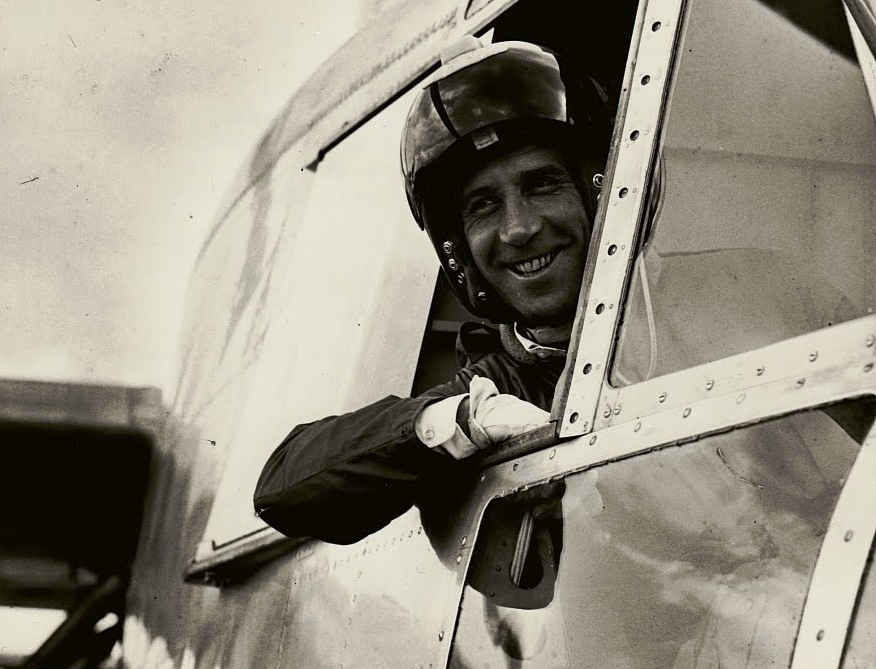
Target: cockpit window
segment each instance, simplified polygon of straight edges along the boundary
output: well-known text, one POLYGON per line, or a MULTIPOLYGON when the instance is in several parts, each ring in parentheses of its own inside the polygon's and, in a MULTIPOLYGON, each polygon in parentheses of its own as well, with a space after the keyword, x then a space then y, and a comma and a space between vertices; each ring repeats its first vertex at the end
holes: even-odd
POLYGON ((853 58, 840 0, 808 3, 807 16, 840 16, 840 20, 817 26, 800 23, 792 14, 753 0, 729 4, 714 0, 696 0, 692 3, 662 139, 659 180, 663 185, 644 244, 636 260, 611 378, 615 386, 637 382, 760 347, 871 313, 876 307, 876 228, 872 225, 876 174, 876 130, 859 66, 853 58))
POLYGON ((491 502, 484 516, 467 575, 459 626, 454 641, 450 667, 487 666, 651 669, 656 666, 677 669, 742 666, 788 666, 812 572, 840 491, 860 448, 858 439, 873 419, 872 404, 851 401, 837 410, 809 411, 686 444, 611 463, 491 502))

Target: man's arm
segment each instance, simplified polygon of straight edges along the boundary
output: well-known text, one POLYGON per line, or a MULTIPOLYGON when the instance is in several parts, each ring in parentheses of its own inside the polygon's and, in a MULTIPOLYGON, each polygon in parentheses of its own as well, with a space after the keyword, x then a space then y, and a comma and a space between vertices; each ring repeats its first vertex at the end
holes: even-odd
POLYGON ((409 509, 414 503, 419 481, 425 476, 453 466, 452 458, 426 446, 416 436, 416 420, 423 408, 443 398, 468 392, 465 383, 459 377, 417 398, 401 398, 390 396, 359 410, 298 426, 288 435, 269 458, 258 481, 254 498, 256 512, 267 523, 288 536, 299 537, 307 536, 342 544, 353 543, 379 529, 409 509))
POLYGON ((388 397, 361 409, 296 427, 271 455, 262 472, 253 498, 257 514, 267 523, 290 537, 315 537, 333 543, 353 543, 379 529, 409 509, 418 498, 424 478, 436 479, 446 474, 451 482, 459 459, 519 431, 521 418, 531 423, 534 412, 546 418, 549 407, 557 374, 543 370, 536 372, 499 355, 490 355, 463 369, 451 381, 414 398, 388 397), (431 416, 442 403, 453 407, 449 420, 455 420, 462 428, 434 423, 436 435, 444 430, 456 436, 452 442, 429 438, 431 416), (475 446, 468 441, 468 401, 459 397, 467 394, 472 385, 471 411, 475 419, 475 446), (472 384, 475 376, 483 377, 472 384))

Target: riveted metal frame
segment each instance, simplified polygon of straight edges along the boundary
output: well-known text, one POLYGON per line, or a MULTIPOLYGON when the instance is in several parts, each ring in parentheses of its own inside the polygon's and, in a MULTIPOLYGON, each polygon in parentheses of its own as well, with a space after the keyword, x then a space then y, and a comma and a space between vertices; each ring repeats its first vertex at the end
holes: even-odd
POLYGON ((860 451, 844 485, 822 544, 810 586, 800 625, 791 669, 816 669, 838 666, 841 660, 865 564, 876 530, 876 486, 873 481, 876 470, 876 431, 872 431, 860 451))
POLYGON ((552 414, 558 421, 557 433, 561 438, 585 434, 592 428, 604 380, 607 376, 617 326, 647 197, 649 180, 665 103, 671 81, 671 70, 682 21, 683 0, 651 0, 640 5, 633 40, 636 45, 628 60, 618 118, 612 142, 613 153, 598 211, 576 319, 564 385, 558 389, 552 414))
MULTIPOLYGON (((639 393, 638 408, 621 413, 617 420, 590 433, 498 464, 482 472, 480 482, 468 501, 467 510, 448 539, 471 547, 486 506, 495 499, 619 459, 696 441, 707 436, 849 399, 876 397, 876 316, 868 316, 753 351, 703 365, 624 389, 639 393), (659 387, 671 379, 671 387, 681 390, 660 401, 659 387)), ((802 617, 794 668, 816 666, 822 669, 838 666, 858 589, 876 528, 876 491, 871 483, 876 477, 876 428, 871 427, 836 505, 814 571, 802 617), (814 647, 819 651, 817 663, 808 662, 814 647)), ((467 569, 470 551, 460 549, 461 565, 467 569)), ((448 622, 456 612, 447 611, 448 622)))

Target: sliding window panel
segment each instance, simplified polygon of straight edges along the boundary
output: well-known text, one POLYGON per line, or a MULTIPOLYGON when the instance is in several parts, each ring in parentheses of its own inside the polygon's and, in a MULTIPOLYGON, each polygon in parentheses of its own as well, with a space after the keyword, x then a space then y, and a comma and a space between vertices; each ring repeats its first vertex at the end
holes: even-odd
MULTIPOLYGON (((593 467, 558 480, 493 500, 485 511, 469 565, 450 666, 628 669, 789 666, 813 571, 838 498, 873 418, 873 402, 853 401, 820 410, 810 410, 692 442, 593 467)), ((858 569, 857 580, 864 566, 843 564, 842 569, 858 569)))
POLYGON ((633 383, 747 351, 873 312, 876 305, 876 226, 872 225, 876 200, 876 127, 839 0, 807 1, 805 11, 775 12, 768 2, 692 0, 662 137, 653 197, 656 201, 637 256, 610 380, 614 386, 633 383))

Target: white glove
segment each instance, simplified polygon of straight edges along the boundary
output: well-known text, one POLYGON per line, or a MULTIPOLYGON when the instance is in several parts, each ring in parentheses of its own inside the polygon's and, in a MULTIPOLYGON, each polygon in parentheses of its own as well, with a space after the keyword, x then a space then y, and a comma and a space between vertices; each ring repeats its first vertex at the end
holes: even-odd
POLYGON ((500 394, 494 383, 489 379, 475 375, 470 384, 470 406, 469 427, 472 440, 478 448, 485 448, 529 431, 548 422, 550 414, 534 405, 509 394, 500 394))

